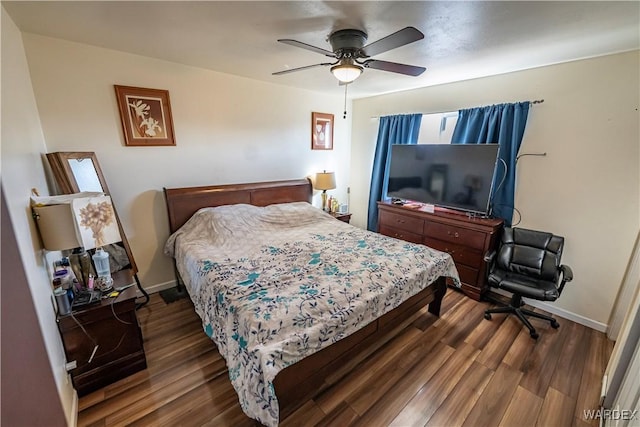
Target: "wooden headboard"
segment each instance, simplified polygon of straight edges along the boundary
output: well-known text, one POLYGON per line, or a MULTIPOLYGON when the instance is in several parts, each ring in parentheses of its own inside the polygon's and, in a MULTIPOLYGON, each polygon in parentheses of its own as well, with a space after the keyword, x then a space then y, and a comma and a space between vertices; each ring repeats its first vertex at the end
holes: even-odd
POLYGON ((243 203, 258 206, 266 206, 271 204, 301 201, 312 202, 312 186, 310 180, 306 179, 293 180, 211 186, 175 188, 164 188, 165 197, 168 213, 170 232, 174 232, 179 228, 196 212, 201 208, 243 203))

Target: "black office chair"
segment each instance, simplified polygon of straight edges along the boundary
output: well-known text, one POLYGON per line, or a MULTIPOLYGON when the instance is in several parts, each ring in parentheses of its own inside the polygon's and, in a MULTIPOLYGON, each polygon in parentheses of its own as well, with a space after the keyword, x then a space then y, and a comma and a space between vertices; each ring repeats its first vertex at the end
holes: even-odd
POLYGON ((489 263, 488 268, 488 282, 490 286, 508 291, 513 294, 509 306, 486 310, 484 315, 485 319, 490 320, 493 313, 514 313, 529 329, 531 338, 538 339, 538 334, 525 315, 549 321, 552 328, 559 328, 559 323, 552 317, 521 308, 525 304, 521 301, 523 297, 544 301, 554 301, 558 299, 564 288, 565 284, 573 279, 573 274, 571 268, 560 263, 564 242, 564 238, 550 233, 526 229, 505 227, 501 239, 498 249, 485 257, 485 261, 489 263))

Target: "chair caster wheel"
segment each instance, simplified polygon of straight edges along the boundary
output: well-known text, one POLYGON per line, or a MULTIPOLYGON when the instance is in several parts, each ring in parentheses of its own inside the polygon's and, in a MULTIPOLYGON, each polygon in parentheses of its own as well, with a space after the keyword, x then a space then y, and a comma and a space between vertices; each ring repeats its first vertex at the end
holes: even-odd
POLYGON ((485 313, 484 316, 485 319, 487 320, 491 320, 491 314, 489 313, 485 313))
POLYGON ((532 338, 537 340, 539 336, 537 332, 530 332, 530 335, 532 338))
POLYGON ((558 329, 560 325, 557 321, 553 320, 551 323, 551 327, 555 329, 558 329))

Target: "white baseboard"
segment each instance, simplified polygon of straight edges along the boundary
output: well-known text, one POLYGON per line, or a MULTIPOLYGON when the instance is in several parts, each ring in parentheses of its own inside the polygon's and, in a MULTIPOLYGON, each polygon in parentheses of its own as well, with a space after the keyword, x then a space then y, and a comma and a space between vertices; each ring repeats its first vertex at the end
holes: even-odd
POLYGON ((608 325, 585 317, 563 309, 557 307, 557 306, 535 300, 524 299, 526 303, 532 306, 548 312, 552 314, 566 319, 604 333, 606 332, 608 325))
MULTIPOLYGON (((548 312, 559 317, 566 319, 585 326, 598 331, 605 333, 608 327, 608 325, 585 317, 563 309, 551 304, 536 300, 525 298, 523 299, 525 303, 531 306, 548 312)), ((511 294, 499 289, 492 288, 490 291, 510 298, 511 294)))
MULTIPOLYGON (((159 292, 163 290, 171 288, 176 286, 176 280, 172 280, 166 282, 144 287, 145 291, 150 294, 159 292)), ((137 292, 139 297, 142 296, 142 295, 139 290, 137 292)))
POLYGON ((79 400, 77 392, 74 391, 73 396, 71 408, 71 426, 69 427, 75 427, 77 426, 79 407, 79 400))

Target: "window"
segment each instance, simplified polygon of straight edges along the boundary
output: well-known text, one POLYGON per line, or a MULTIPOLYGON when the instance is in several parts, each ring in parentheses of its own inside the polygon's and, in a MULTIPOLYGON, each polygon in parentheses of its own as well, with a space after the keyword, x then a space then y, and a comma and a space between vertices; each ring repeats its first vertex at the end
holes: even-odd
POLYGON ((458 111, 453 112, 437 113, 423 115, 418 139, 418 144, 450 144, 452 135, 458 118, 458 111))

